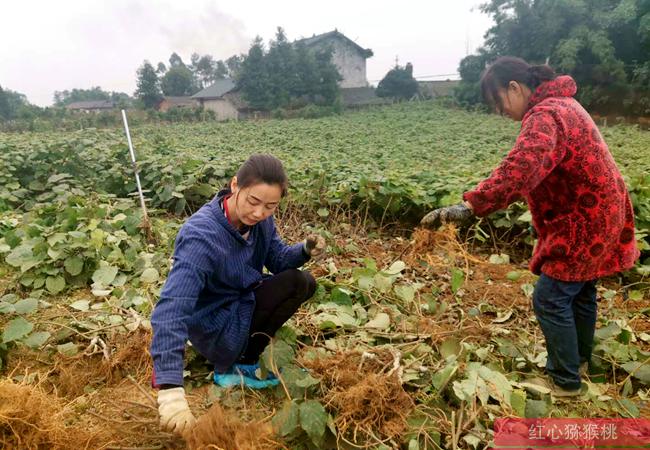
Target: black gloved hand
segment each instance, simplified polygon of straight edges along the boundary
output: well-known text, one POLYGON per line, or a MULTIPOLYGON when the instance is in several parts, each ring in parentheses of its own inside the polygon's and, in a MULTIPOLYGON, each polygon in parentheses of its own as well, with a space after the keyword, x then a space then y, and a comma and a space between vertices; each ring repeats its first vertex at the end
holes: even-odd
POLYGON ((421 221, 421 225, 431 228, 436 228, 445 223, 454 223, 461 225, 468 221, 474 214, 471 208, 463 203, 437 209, 427 214, 421 221))

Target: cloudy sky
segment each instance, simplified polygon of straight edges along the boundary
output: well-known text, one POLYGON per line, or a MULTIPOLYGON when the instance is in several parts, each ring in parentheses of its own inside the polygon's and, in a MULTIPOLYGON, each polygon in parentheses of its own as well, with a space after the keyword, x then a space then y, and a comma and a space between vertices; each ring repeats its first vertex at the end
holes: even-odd
POLYGON ((394 64, 397 56, 400 64, 413 63, 415 77, 455 73, 460 59, 480 46, 485 32, 492 22, 476 8, 483 0, 412 0, 403 2, 376 0, 369 2, 362 0, 295 1, 279 0, 88 0, 22 0, 3 2, 0 32, 0 86, 25 94, 30 102, 43 106, 51 105, 54 91, 99 86, 106 90, 134 93, 137 69, 146 58, 154 64, 160 61, 167 63, 171 53, 175 51, 188 63, 191 53, 210 54, 219 59, 246 52, 255 36, 259 35, 266 41, 273 37, 277 26, 282 26, 291 40, 337 29, 363 47, 372 49, 375 55, 367 61, 368 80, 375 85, 394 64))

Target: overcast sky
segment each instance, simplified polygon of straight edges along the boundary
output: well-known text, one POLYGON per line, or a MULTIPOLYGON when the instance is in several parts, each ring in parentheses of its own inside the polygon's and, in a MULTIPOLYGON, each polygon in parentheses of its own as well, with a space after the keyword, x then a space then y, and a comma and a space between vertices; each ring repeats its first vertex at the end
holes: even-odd
POLYGON ((375 55, 367 61, 368 80, 375 85, 394 64, 397 55, 400 64, 413 63, 415 77, 456 73, 460 59, 481 45, 485 31, 490 27, 490 19, 476 9, 482 0, 409 0, 403 2, 378 0, 370 2, 358 0, 294 1, 274 0, 69 0, 16 0, 3 2, 0 32, 0 86, 25 94, 30 102, 43 106, 51 105, 54 91, 99 86, 106 90, 134 94, 137 69, 146 58, 155 65, 159 60, 166 63, 174 50, 188 63, 192 53, 211 54, 217 59, 225 59, 234 54, 246 52, 255 36, 260 35, 266 42, 273 37, 277 26, 282 26, 291 40, 337 29, 363 47, 372 49, 375 55))

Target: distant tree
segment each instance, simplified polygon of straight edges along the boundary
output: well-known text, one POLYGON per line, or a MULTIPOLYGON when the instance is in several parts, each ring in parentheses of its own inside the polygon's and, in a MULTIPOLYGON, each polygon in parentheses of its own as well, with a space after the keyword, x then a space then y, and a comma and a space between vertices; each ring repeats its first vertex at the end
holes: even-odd
POLYGON ((25 95, 5 88, 0 87, 0 120, 27 119, 31 119, 43 113, 43 109, 29 103, 25 95))
POLYGON ((136 97, 141 100, 146 109, 156 107, 162 98, 159 79, 155 69, 146 59, 143 64, 137 71, 137 89, 135 93, 136 97))
POLYGON ((242 63, 240 75, 238 81, 238 85, 241 89, 244 97, 253 109, 269 109, 272 105, 271 89, 268 71, 266 64, 264 45, 261 37, 257 36, 254 41, 246 57, 242 63))
POLYGON ((295 51, 295 67, 297 78, 294 87, 294 95, 298 97, 307 97, 314 98, 320 94, 320 89, 321 74, 319 74, 319 68, 316 57, 315 52, 309 50, 303 42, 299 42, 294 45, 295 51))
POLYGON ((98 86, 87 89, 81 89, 75 88, 71 90, 55 91, 54 96, 54 105, 60 107, 65 106, 71 103, 81 101, 110 100, 111 93, 105 91, 98 86))
POLYGON ((454 91, 454 95, 457 101, 463 106, 469 106, 479 104, 482 102, 479 84, 481 75, 489 59, 489 55, 482 53, 475 55, 470 55, 461 60, 459 71, 461 78, 459 84, 454 91))
POLYGON ((303 42, 293 43, 289 42, 282 28, 278 28, 275 38, 270 43, 267 53, 260 37, 256 38, 247 55, 243 60, 237 76, 237 85, 242 91, 246 100, 255 108, 268 110, 277 108, 298 107, 308 103, 315 103, 323 105, 332 105, 337 101, 339 92, 338 82, 342 79, 332 60, 332 48, 316 50, 307 49, 303 42))
POLYGON ((229 71, 227 65, 225 64, 223 60, 218 60, 214 65, 213 77, 213 81, 214 81, 218 79, 223 79, 229 77, 229 71))
POLYGON ((115 103, 116 107, 123 109, 129 107, 132 103, 132 99, 128 94, 121 92, 111 92, 110 100, 115 103))
POLYGON ((170 68, 167 72, 161 79, 161 88, 164 95, 169 96, 183 96, 192 95, 196 90, 193 73, 185 66, 178 66, 178 65, 170 68))
POLYGON ((202 88, 206 86, 211 83, 214 77, 214 61, 212 55, 207 55, 200 57, 193 63, 193 69, 196 80, 198 85, 202 88))
POLYGON ((12 118, 13 112, 10 107, 8 96, 0 85, 0 120, 8 120, 12 118))
POLYGON ((226 66, 228 70, 228 77, 235 79, 238 77, 241 70, 243 60, 245 59, 245 55, 233 55, 225 61, 226 66))
POLYGON ((292 44, 288 40, 284 31, 281 27, 277 27, 275 39, 270 42, 269 50, 265 58, 269 82, 271 90, 271 107, 274 108, 287 106, 299 83, 296 64, 296 54, 292 44))
POLYGON ((156 69, 156 73, 159 75, 164 75, 164 73, 168 70, 163 62, 159 62, 156 69))
POLYGON ((197 65, 199 60, 202 57, 197 53, 195 52, 191 54, 190 60, 190 64, 189 68, 193 71, 194 71, 197 65))
POLYGON ((339 88, 338 84, 342 77, 332 60, 333 49, 330 48, 316 51, 315 56, 316 65, 315 68, 315 77, 318 83, 310 90, 321 98, 323 103, 327 105, 331 105, 335 103, 338 98, 339 92, 339 88))
POLYGON ((185 66, 185 65, 181 57, 175 52, 173 52, 169 59, 170 69, 176 67, 185 66))
MULTIPOLYGON (((489 16, 494 24, 486 33, 484 43, 477 55, 471 55, 461 62, 461 67, 473 64, 482 58, 488 62, 505 55, 518 56, 535 65, 547 62, 560 73, 567 73, 575 78, 579 86, 578 97, 586 106, 605 111, 610 110, 624 112, 636 108, 637 114, 650 114, 650 104, 646 74, 650 73, 650 0, 488 0, 480 6, 481 11, 489 16)), ((468 100, 472 98, 468 91, 471 83, 463 77, 464 89, 456 90, 468 100)))
POLYGON ((397 65, 387 73, 383 79, 379 83, 376 92, 379 97, 390 97, 400 99, 410 99, 417 93, 418 89, 417 81, 413 77, 413 68, 410 62, 404 68, 397 65))

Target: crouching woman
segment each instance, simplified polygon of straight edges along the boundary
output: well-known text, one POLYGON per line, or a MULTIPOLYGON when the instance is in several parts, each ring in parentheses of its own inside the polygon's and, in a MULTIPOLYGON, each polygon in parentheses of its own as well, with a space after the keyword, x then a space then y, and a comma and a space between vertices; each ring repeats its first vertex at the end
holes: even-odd
POLYGON ((301 243, 287 246, 278 236, 273 217, 280 201, 287 193, 287 177, 281 162, 273 156, 258 154, 250 157, 240 168, 227 189, 221 192, 192 216, 181 228, 176 239, 172 267, 152 316, 153 337, 151 351, 154 367, 153 386, 159 389, 158 400, 161 425, 164 429, 180 433, 192 426, 195 420, 189 408, 183 387, 184 352, 186 340, 215 367, 215 383, 224 386, 243 384, 253 388, 261 388, 277 384, 277 379, 271 375, 266 379, 257 378, 258 359, 271 337, 316 290, 316 282, 309 272, 297 270, 312 257, 321 254, 326 244, 320 236, 311 236, 301 243), (273 275, 263 274, 264 266, 273 275))

